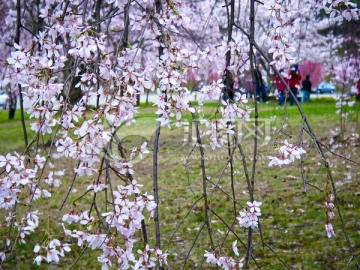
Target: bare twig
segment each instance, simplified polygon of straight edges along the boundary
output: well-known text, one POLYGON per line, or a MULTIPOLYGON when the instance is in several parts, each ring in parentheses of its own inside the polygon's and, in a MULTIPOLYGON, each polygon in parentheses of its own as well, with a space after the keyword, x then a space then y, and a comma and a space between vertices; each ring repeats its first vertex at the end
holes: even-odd
POLYGON ((206 222, 204 222, 198 231, 188 252, 187 256, 186 256, 184 264, 182 269, 184 270, 187 263, 188 258, 189 259, 191 252, 195 245, 198 239, 200 234, 204 228, 206 224, 206 222))
POLYGON ((192 210, 195 206, 203 197, 204 196, 200 196, 191 206, 187 213, 186 214, 177 225, 174 231, 170 237, 168 241, 168 244, 167 244, 169 247, 169 244, 172 239, 176 233, 179 229, 181 225, 186 218, 191 212, 192 210))
POLYGON ((209 212, 208 214, 209 208, 208 204, 207 185, 207 180, 205 168, 204 151, 200 135, 200 129, 199 131, 198 121, 195 117, 195 113, 191 113, 196 133, 197 143, 199 145, 199 149, 201 157, 201 163, 202 179, 202 183, 203 193, 202 195, 204 199, 204 207, 205 223, 207 227, 208 233, 210 239, 211 249, 214 249, 214 243, 212 237, 212 230, 209 218, 209 212))
MULTIPOLYGON (((222 169, 218 177, 216 182, 212 182, 211 180, 207 179, 207 181, 211 183, 214 186, 213 189, 218 189, 231 199, 234 202, 236 202, 235 198, 229 195, 229 194, 219 187, 219 183, 222 178, 224 173, 225 173, 226 169, 230 163, 230 162, 233 158, 234 152, 235 154, 236 145, 231 151, 230 149, 230 154, 228 158, 227 162, 222 169)), ((213 191, 210 196, 210 200, 211 202, 213 195, 213 191)))
POLYGON ((308 182, 306 182, 306 184, 316 189, 321 192, 323 192, 325 191, 312 184, 308 182))
POLYGON ((360 166, 360 163, 354 160, 344 156, 340 154, 336 153, 333 151, 326 145, 320 142, 317 142, 329 152, 333 155, 348 161, 357 165, 360 166))
MULTIPOLYGON (((75 171, 73 179, 66 195, 61 206, 59 210, 61 211, 64 206, 69 195, 71 190, 72 190, 74 184, 77 177, 77 173, 75 171)), ((77 167, 78 169, 80 165, 80 161, 79 160, 77 167)))
POLYGON ((190 180, 189 169, 188 167, 189 159, 197 145, 196 143, 195 143, 190 151, 187 158, 185 164, 184 162, 185 172, 187 176, 188 184, 190 192, 196 196, 197 196, 194 191, 191 185, 190 180))
POLYGON ((241 155, 242 160, 242 164, 244 169, 245 178, 248 186, 248 190, 252 189, 251 188, 251 186, 249 174, 246 161, 246 157, 241 145, 241 143, 239 142, 237 134, 234 134, 236 144, 238 148, 241 155))
MULTIPOLYGON (((228 144, 228 154, 230 166, 230 174, 231 188, 232 192, 233 206, 234 218, 236 215, 237 211, 236 204, 235 200, 236 200, 235 194, 234 177, 233 160, 233 155, 231 152, 231 147, 230 149, 231 144, 230 139, 230 134, 227 134, 228 144)), ((235 150, 236 148, 237 147, 232 148, 235 150)))
POLYGON ((212 182, 211 180, 207 179, 207 182, 211 183, 213 186, 214 191, 216 189, 220 190, 223 194, 227 196, 231 201, 233 201, 234 204, 241 204, 237 201, 236 200, 233 196, 228 193, 220 187, 219 186, 219 182, 221 178, 219 178, 219 181, 216 183, 212 182))
MULTIPOLYGON (((306 185, 307 181, 305 176, 304 165, 303 157, 301 154, 300 158, 301 166, 301 171, 303 182, 303 191, 305 192, 307 191, 307 187, 306 185)), ((303 139, 304 123, 304 119, 302 119, 302 123, 300 129, 300 136, 299 141, 300 139, 299 145, 302 149, 303 145, 303 139)))

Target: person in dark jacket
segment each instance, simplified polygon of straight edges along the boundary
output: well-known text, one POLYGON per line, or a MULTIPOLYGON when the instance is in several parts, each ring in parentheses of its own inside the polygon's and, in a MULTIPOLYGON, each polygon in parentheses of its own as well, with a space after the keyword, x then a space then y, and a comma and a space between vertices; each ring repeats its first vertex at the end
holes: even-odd
POLYGON ((312 87, 312 84, 310 80, 310 75, 306 75, 306 79, 302 81, 302 97, 301 102, 310 102, 310 95, 312 87))
MULTIPOLYGON (((300 73, 297 69, 296 66, 292 66, 291 69, 289 76, 290 77, 289 80, 288 85, 289 83, 290 90, 294 96, 296 99, 297 97, 298 90, 297 86, 300 85, 301 81, 302 78, 300 73)), ((290 106, 293 106, 294 104, 294 99, 292 95, 291 94, 289 98, 290 102, 290 106)))
POLYGON ((268 103, 268 99, 266 93, 265 85, 262 77, 261 70, 261 66, 260 63, 254 71, 254 74, 256 90, 257 100, 259 104, 260 100, 260 96, 261 97, 264 103, 268 103))

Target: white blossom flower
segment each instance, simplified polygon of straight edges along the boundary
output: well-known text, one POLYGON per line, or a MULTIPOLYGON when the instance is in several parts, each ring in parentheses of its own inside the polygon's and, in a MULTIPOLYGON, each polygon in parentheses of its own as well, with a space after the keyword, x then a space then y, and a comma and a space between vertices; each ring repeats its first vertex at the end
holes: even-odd
POLYGON ((34 263, 37 263, 35 264, 40 265, 43 260, 47 260, 46 259, 44 256, 40 255, 39 255, 34 259, 34 263))
POLYGON ((232 245, 232 249, 236 256, 239 256, 239 254, 237 246, 237 240, 233 242, 232 245))
POLYGON ((325 227, 327 234, 328 238, 331 238, 336 236, 334 232, 333 227, 331 223, 327 222, 325 225, 325 227))
MULTIPOLYGON (((55 263, 59 262, 59 251, 55 249, 48 249, 47 252, 46 256, 46 260, 48 263, 55 262, 55 263)), ((38 255, 37 259, 39 257, 38 255)))

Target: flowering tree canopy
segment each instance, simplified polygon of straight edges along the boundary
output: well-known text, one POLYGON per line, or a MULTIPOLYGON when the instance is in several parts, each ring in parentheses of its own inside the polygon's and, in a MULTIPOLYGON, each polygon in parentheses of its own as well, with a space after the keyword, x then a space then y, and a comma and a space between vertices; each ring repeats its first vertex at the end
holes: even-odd
MULTIPOLYGON (((254 160, 251 170, 243 163, 249 199, 243 202, 243 209, 234 213, 238 226, 248 230, 244 254, 239 254, 236 241, 228 245, 236 258, 217 248, 221 245, 213 238, 210 216, 215 214, 208 204, 211 196, 204 157, 204 138, 209 138, 209 146, 215 150, 227 146, 230 137, 243 157, 241 144, 234 131, 234 121, 249 121, 252 115, 257 126, 258 109, 256 103, 251 104, 244 93, 231 98, 231 80, 234 76, 241 79, 253 72, 259 62, 280 76, 278 70, 309 59, 328 67, 331 59, 339 59, 340 55, 333 55, 334 48, 341 47, 347 36, 338 37, 335 41, 331 35, 321 35, 320 30, 339 23, 359 19, 359 8, 351 1, 320 1, 316 0, 296 1, 273 0, 265 1, 234 1, 128 0, 60 1, 56 0, 26 1, 17 0, 0 2, 1 34, 0 66, 2 87, 19 95, 22 114, 24 99, 32 106, 26 110, 32 120, 29 127, 23 122, 25 148, 22 153, 12 152, 0 156, 0 205, 6 242, 0 249, 1 265, 15 253, 19 244, 33 245, 34 264, 57 263, 76 246, 99 251, 98 261, 104 270, 113 267, 121 269, 165 268, 169 254, 161 245, 157 172, 158 142, 161 129, 184 125, 184 115, 190 115, 196 129, 194 144, 202 156, 200 165, 203 191, 200 199, 204 205, 205 222, 201 230, 207 230, 209 244, 204 250, 204 261, 225 269, 248 267, 250 260, 256 261, 252 254, 252 235, 259 227, 261 213, 254 189, 257 148, 257 140, 254 136, 254 160), (153 193, 143 189, 133 168, 134 160, 149 152, 147 143, 126 152, 122 151, 121 142, 116 140, 116 130, 122 126, 131 126, 139 112, 138 97, 146 91, 156 93, 157 128, 153 144, 153 193), (49 188, 66 185, 68 192, 59 207, 63 218, 54 227, 45 231, 41 242, 33 243, 31 235, 38 233, 41 217, 47 215, 38 209, 38 205, 53 199, 49 188), (192 80, 205 82, 198 94, 199 107, 210 100, 218 102, 215 117, 205 118, 199 113, 199 108, 190 102, 191 93, 187 83, 192 80), (83 187, 73 205, 65 211, 74 183, 80 176, 92 179, 92 184, 83 187), (74 177, 65 182, 60 180, 64 172, 56 168, 64 160, 71 160, 75 166, 69 169, 74 177), (145 222, 146 217, 154 218, 155 228, 154 240, 149 240, 145 222), (49 147, 42 151, 37 144, 44 136, 49 139, 49 147), (92 197, 91 204, 85 208, 76 202, 86 196, 92 197), (27 140, 27 131, 30 127, 36 136, 27 140), (116 141, 119 151, 111 151, 110 146, 116 141), (200 133, 199 125, 206 127, 206 132, 200 133)), ((302 158, 306 153, 302 145, 285 140, 276 156, 271 156, 269 166, 283 166, 302 158)), ((336 205, 336 191, 328 189, 324 195, 326 215, 325 229, 328 237, 336 237, 331 223, 336 205)), ((330 170, 317 139, 299 106, 306 127, 328 171, 328 183, 333 183, 330 170)), ((335 66, 338 81, 343 81, 344 68, 335 66)), ((359 59, 346 62, 355 70, 359 59)), ((348 243, 349 254, 353 256, 352 245, 348 243)), ((233 160, 229 145, 229 163, 233 160)), ((228 194, 235 203, 236 194, 228 194)))

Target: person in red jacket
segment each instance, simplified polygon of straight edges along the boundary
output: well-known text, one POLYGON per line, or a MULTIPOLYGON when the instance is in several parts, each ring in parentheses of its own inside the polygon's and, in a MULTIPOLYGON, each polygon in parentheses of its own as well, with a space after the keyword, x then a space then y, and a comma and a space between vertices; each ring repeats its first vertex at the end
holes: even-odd
MULTIPOLYGON (((281 80, 279 76, 275 76, 272 80, 272 82, 276 84, 276 88, 278 92, 279 104, 281 106, 284 104, 285 100, 284 93, 285 95, 286 90, 286 86, 281 80)), ((288 83, 288 79, 284 77, 285 74, 283 69, 281 69, 280 72, 281 75, 284 79, 286 83, 288 83)))
POLYGON ((357 90, 355 94, 356 100, 356 101, 360 101, 360 80, 359 78, 355 85, 356 89, 357 90))
MULTIPOLYGON (((297 97, 298 90, 297 86, 300 85, 302 77, 299 71, 296 67, 295 64, 293 67, 292 65, 289 75, 289 82, 288 82, 290 89, 293 94, 296 99, 297 97)), ((294 99, 291 94, 289 99, 290 101, 290 106, 293 106, 294 104, 294 99)))

